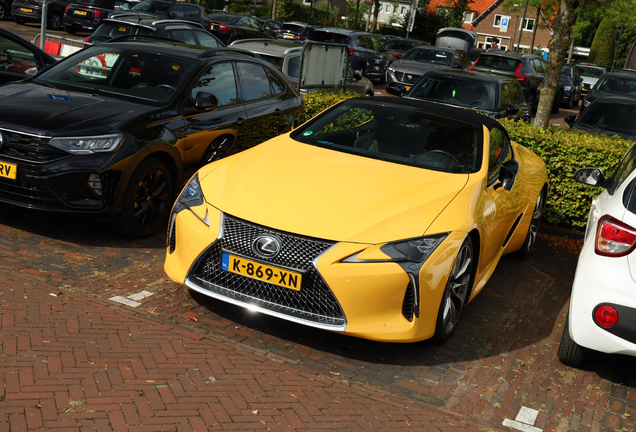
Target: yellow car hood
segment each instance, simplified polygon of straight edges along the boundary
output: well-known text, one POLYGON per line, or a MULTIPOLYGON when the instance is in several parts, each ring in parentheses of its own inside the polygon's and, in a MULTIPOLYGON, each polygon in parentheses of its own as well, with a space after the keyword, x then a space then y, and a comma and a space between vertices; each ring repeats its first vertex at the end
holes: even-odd
POLYGON ((276 229, 328 240, 367 243, 378 243, 423 235, 431 223, 467 183, 468 174, 450 174, 371 159, 316 147, 291 140, 288 136, 281 136, 251 149, 202 168, 199 175, 203 193, 207 202, 227 214, 276 229))

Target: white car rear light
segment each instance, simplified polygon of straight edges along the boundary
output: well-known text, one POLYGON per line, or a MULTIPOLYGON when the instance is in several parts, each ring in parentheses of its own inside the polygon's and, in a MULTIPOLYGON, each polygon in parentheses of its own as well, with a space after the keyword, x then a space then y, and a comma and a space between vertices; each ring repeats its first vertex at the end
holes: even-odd
POLYGON ((630 253, 636 245, 636 230, 630 226, 623 223, 610 216, 606 215, 599 219, 596 236, 595 251, 597 255, 616 257, 624 256, 630 253))

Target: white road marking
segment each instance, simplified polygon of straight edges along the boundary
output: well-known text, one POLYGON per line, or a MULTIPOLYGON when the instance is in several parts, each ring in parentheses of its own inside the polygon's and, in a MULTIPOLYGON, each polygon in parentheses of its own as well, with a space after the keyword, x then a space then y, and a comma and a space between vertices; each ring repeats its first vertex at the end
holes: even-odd
POLYGON ((142 291, 129 296, 127 296, 128 299, 136 301, 139 301, 151 296, 155 294, 154 293, 149 291, 142 291))
POLYGON ((516 417, 515 420, 505 419, 502 424, 505 426, 524 432, 542 432, 543 429, 533 426, 540 411, 525 407, 522 407, 516 417))
POLYGON ((142 304, 140 303, 120 296, 116 296, 109 299, 109 300, 121 303, 128 306, 133 307, 138 307, 142 304))

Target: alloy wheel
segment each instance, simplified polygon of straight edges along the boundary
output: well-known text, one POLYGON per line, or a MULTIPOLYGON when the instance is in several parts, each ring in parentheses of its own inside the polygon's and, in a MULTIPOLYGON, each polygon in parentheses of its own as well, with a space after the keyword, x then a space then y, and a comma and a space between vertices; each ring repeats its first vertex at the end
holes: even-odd
POLYGON ((529 228, 528 234, 528 238, 526 243, 526 247, 528 251, 532 251, 534 247, 536 240, 541 219, 543 211, 544 194, 540 193, 535 206, 529 228))
POLYGON ((165 173, 160 169, 153 169, 146 173, 139 182, 137 190, 134 199, 133 219, 137 227, 144 231, 152 230, 163 220, 164 216, 168 210, 170 202, 169 185, 169 180, 165 173))
POLYGON ((472 276, 473 258, 472 242, 465 242, 462 246, 457 256, 449 277, 444 295, 442 313, 442 327, 445 334, 450 334, 454 329, 458 321, 468 293, 472 276))

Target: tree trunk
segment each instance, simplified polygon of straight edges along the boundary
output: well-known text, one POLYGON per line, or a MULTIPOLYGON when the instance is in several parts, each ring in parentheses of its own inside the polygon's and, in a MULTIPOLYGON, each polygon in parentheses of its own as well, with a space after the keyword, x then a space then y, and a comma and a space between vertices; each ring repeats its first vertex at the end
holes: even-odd
MULTIPOLYGON (((580 0, 560 0, 558 13, 554 21, 554 35, 549 45, 550 53, 547 71, 543 82, 540 88, 540 98, 538 108, 533 125, 538 128, 544 128, 548 126, 550 114, 556 94, 560 73, 572 36, 572 27, 576 20, 575 11, 579 4, 580 0)), ((556 103, 561 103, 559 99, 556 103)))
POLYGON ((536 9, 535 23, 533 29, 532 33, 532 37, 530 47, 530 53, 532 54, 534 53, 535 41, 537 31, 539 23, 541 8, 541 6, 537 6, 536 9))
POLYGON ((572 59, 573 55, 573 51, 575 40, 575 39, 576 38, 572 37, 569 49, 567 61, 567 64, 571 64, 572 59))
POLYGON ((368 10, 367 15, 367 19, 365 31, 369 32, 370 24, 372 10, 374 7, 373 1, 368 10))
POLYGON ((370 31, 374 34, 377 28, 377 23, 380 5, 380 0, 373 0, 374 6, 374 11, 373 26, 371 30, 370 31))
POLYGON ((271 19, 276 19, 276 18, 277 0, 272 0, 271 17, 271 19))
POLYGON ((357 30, 358 20, 360 4, 360 0, 356 0, 356 6, 353 24, 353 30, 357 30))

